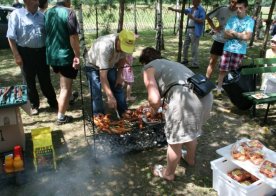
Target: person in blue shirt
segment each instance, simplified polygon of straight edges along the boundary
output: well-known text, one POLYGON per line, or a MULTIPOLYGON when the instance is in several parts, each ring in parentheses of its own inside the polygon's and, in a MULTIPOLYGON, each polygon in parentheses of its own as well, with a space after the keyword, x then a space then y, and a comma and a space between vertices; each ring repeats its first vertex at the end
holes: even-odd
POLYGON ((239 66, 243 58, 247 51, 247 41, 251 39, 252 34, 254 26, 254 21, 251 17, 247 15, 248 4, 248 0, 238 0, 236 5, 237 11, 237 16, 233 16, 229 18, 226 25, 225 30, 224 36, 227 40, 225 43, 223 50, 223 54, 221 60, 219 71, 218 83, 216 96, 221 96, 222 86, 223 80, 228 71, 238 69, 239 66))
MULTIPOLYGON (((192 60, 192 64, 190 68, 199 68, 198 52, 199 42, 199 41, 204 29, 204 24, 206 13, 204 9, 200 4, 202 0, 194 0, 192 1, 193 7, 186 9, 185 10, 184 14, 188 16, 188 21, 187 30, 184 43, 183 50, 183 57, 184 61, 181 63, 187 66, 188 64, 188 50, 191 43, 192 60)), ((177 12, 181 12, 181 10, 173 8, 170 7, 169 10, 172 10, 177 12)))
POLYGON ((31 112, 32 115, 37 115, 39 112, 39 108, 40 104, 38 92, 36 86, 36 77, 37 77, 43 94, 46 97, 51 108, 57 109, 58 105, 55 91, 51 82, 50 75, 50 69, 46 62, 46 58, 45 37, 46 39, 44 20, 44 16, 38 9, 39 0, 24 0, 25 8, 20 8, 15 10, 11 13, 8 25, 7 37, 15 60, 15 63, 22 68, 23 75, 26 81, 28 93, 28 97, 30 101, 32 107, 31 112))
POLYGON ((223 52, 224 42, 226 41, 224 37, 224 28, 228 19, 232 16, 236 15, 236 6, 237 0, 230 0, 228 6, 222 6, 218 7, 210 12, 206 15, 206 19, 212 30, 213 34, 212 38, 214 40, 210 50, 210 54, 209 63, 206 72, 206 77, 210 79, 213 72, 214 71, 218 61, 221 56, 222 56, 223 52), (216 24, 214 18, 216 18, 218 23, 219 24, 216 24))

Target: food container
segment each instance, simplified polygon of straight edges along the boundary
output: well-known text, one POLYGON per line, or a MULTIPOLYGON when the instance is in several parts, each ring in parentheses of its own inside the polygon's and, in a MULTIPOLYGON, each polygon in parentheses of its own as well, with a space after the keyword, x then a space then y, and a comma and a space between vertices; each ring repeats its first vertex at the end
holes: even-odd
POLYGON ((235 164, 231 161, 226 159, 227 158, 222 157, 213 161, 211 161, 211 167, 213 171, 213 187, 218 193, 218 195, 225 196, 249 196, 272 195, 276 194, 276 189, 274 189, 270 186, 260 180, 258 180, 255 182, 249 185, 245 185, 238 182, 227 175, 228 173, 229 172, 236 168, 241 168, 235 164))
MULTIPOLYGON (((250 160, 242 161, 233 159, 232 155, 231 157, 231 152, 232 146, 235 144, 231 144, 229 145, 224 147, 217 150, 216 152, 239 167, 240 167, 247 171, 258 178, 263 182, 275 189, 276 189, 276 177, 272 178, 269 178, 264 175, 265 174, 260 173, 260 165, 256 165, 251 162, 250 160)), ((264 146, 262 149, 262 151, 264 154, 264 159, 267 160, 272 161, 270 162, 276 163, 276 152, 273 151, 269 149, 264 146)), ((238 141, 240 142, 246 142, 250 140, 246 138, 245 138, 243 138, 238 141)))

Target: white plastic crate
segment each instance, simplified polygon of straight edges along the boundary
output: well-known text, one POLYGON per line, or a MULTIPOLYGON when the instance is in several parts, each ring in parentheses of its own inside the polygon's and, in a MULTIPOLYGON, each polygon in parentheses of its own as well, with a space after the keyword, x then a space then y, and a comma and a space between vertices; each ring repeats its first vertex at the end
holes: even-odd
POLYGON ((259 180, 248 186, 246 185, 241 184, 230 177, 226 174, 236 168, 241 168, 236 165, 230 161, 223 157, 212 161, 211 162, 211 167, 213 171, 213 187, 218 193, 218 195, 223 196, 264 196, 264 195, 268 196, 276 194, 276 189, 274 189, 268 185, 259 180))

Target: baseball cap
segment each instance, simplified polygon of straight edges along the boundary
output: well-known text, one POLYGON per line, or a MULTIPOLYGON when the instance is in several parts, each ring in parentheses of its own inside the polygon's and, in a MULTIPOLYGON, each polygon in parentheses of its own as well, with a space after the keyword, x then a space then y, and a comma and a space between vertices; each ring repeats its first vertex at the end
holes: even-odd
POLYGON ((274 35, 271 39, 272 41, 276 41, 276 35, 274 35))
POLYGON ((133 53, 135 45, 135 34, 133 32, 126 30, 122 30, 119 34, 120 46, 122 51, 126 53, 130 53, 129 54, 133 53))

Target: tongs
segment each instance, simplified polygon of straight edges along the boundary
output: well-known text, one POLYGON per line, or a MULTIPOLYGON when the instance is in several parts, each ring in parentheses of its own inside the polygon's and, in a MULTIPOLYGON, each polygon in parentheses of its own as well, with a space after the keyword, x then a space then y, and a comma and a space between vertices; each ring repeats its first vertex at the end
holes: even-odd
POLYGON ((121 118, 119 114, 117 109, 115 109, 116 114, 118 119, 120 119, 121 118))

